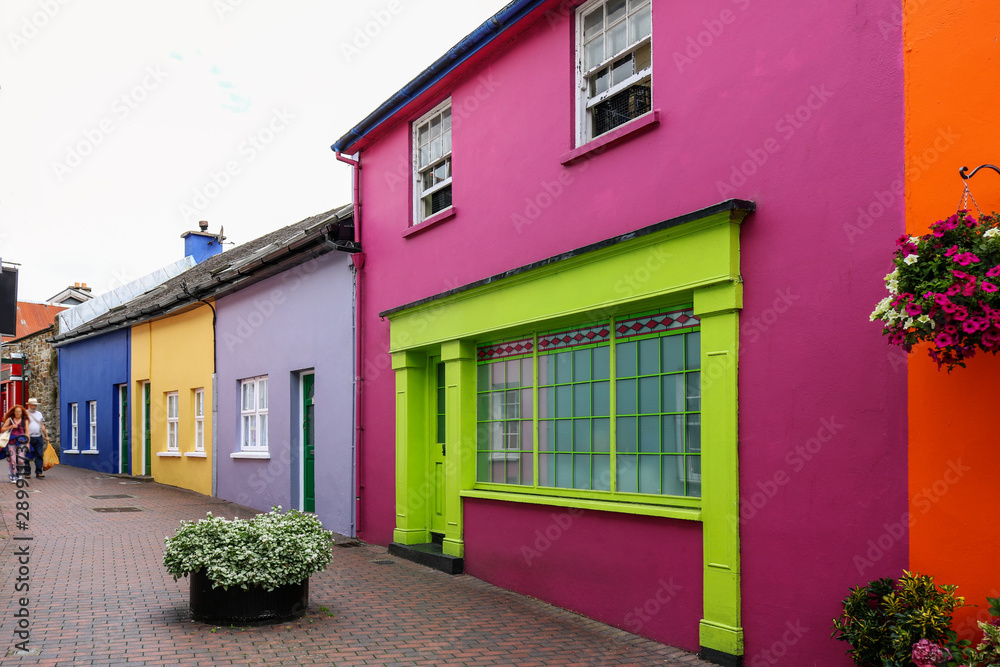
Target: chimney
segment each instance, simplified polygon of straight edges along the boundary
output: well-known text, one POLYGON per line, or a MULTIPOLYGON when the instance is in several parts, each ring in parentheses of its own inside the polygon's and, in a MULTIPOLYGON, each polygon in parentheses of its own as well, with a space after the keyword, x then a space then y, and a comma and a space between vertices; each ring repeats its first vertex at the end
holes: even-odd
POLYGON ((225 238, 221 233, 213 234, 208 232, 208 221, 199 221, 200 231, 191 231, 185 232, 180 236, 185 240, 184 255, 193 257, 196 263, 200 263, 206 259, 222 252, 222 242, 225 238))

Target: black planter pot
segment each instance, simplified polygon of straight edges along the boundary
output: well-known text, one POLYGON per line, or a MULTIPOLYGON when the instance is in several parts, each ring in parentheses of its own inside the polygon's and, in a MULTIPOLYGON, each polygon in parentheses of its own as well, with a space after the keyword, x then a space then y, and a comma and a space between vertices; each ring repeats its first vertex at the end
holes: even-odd
POLYGON ((212 583, 202 572, 190 573, 190 606, 194 621, 216 625, 262 625, 279 623, 295 619, 304 615, 308 605, 308 579, 300 583, 281 586, 270 591, 257 587, 246 589, 231 586, 227 591, 221 587, 213 588, 212 583))

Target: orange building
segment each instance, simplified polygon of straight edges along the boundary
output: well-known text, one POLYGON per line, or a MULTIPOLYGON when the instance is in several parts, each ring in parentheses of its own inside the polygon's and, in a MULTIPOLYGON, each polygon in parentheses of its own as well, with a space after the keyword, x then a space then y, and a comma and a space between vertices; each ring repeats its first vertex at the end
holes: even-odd
MULTIPOLYGON (((1000 456, 995 418, 1000 391, 1000 358, 982 353, 951 373, 939 369, 921 348, 908 358, 910 538, 910 569, 934 576, 938 583, 957 584, 968 605, 955 614, 955 626, 961 636, 970 637, 977 631, 975 620, 988 618, 986 597, 1000 597, 1000 573, 996 555, 1000 550, 1000 525, 992 518, 1000 456)), ((902 25, 906 96, 905 201, 907 231, 915 235, 926 233, 929 225, 954 213, 961 204, 963 189, 959 168, 1000 163, 1000 125, 995 117, 1000 100, 995 74, 1000 64, 1000 16, 995 0, 973 0, 961 3, 934 3, 923 0, 903 0, 901 21, 887 22, 883 32, 902 25)), ((1000 210, 1000 175, 986 168, 967 181, 972 195, 984 214, 1000 210)), ((966 206, 977 216, 976 206, 970 198, 966 206)), ((894 347, 888 354, 901 355, 894 347)))

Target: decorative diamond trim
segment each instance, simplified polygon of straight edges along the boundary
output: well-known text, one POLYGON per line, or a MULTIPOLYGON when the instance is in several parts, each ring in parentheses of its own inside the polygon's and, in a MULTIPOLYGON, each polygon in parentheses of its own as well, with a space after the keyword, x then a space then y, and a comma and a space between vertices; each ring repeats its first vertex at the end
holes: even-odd
POLYGON ((538 343, 540 351, 546 351, 605 342, 610 342, 610 329, 608 325, 602 324, 595 326, 540 336, 538 343))
POLYGON ((520 340, 512 341, 479 347, 477 351, 477 357, 478 361, 488 361, 525 354, 530 354, 534 348, 534 343, 532 337, 520 340))
POLYGON ((674 330, 685 328, 695 327, 700 324, 700 320, 693 312, 693 308, 623 320, 616 323, 616 331, 619 339, 635 336, 674 330))

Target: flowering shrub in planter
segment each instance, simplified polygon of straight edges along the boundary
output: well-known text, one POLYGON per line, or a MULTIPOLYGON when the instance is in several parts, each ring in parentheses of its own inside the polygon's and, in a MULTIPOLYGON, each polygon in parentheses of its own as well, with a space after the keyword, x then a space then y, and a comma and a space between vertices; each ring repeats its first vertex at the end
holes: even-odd
POLYGON ((934 643, 952 640, 955 634, 950 630, 953 610, 964 603, 964 598, 955 595, 956 585, 937 586, 931 576, 904 571, 899 581, 888 578, 873 580, 866 585, 853 587, 843 602, 843 613, 833 620, 833 637, 850 645, 847 653, 859 667, 909 667, 919 659, 939 660, 943 662, 928 662, 916 664, 941 665, 952 656, 934 643))
POLYGON ((930 357, 940 366, 951 370, 956 366, 965 367, 965 360, 982 351, 996 354, 1000 349, 1000 231, 996 214, 979 216, 978 220, 963 210, 931 225, 929 233, 919 237, 903 236, 898 239, 894 259, 895 269, 884 278, 890 294, 879 302, 869 319, 881 321, 891 343, 899 346, 907 352, 918 342, 931 342, 930 357))
POLYGON ((281 586, 301 583, 314 573, 323 571, 332 559, 332 532, 325 530, 315 516, 292 509, 282 515, 280 506, 248 520, 238 519, 228 520, 208 513, 206 518, 195 522, 183 521, 173 537, 167 537, 163 563, 175 580, 192 573, 203 573, 212 583, 212 587, 238 587, 244 589, 256 587, 269 591, 281 586))

